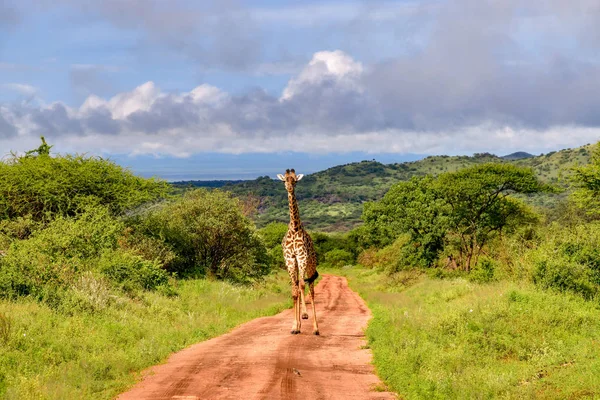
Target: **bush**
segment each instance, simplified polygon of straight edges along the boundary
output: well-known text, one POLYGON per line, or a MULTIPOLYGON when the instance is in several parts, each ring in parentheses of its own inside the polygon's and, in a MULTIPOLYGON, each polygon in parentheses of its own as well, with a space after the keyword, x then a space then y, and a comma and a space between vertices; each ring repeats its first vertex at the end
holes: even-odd
POLYGON ((285 261, 283 256, 282 243, 283 238, 287 232, 288 225, 283 223, 273 222, 258 231, 259 234, 268 250, 269 262, 272 268, 276 269, 279 268, 285 268, 285 261))
POLYGON ((125 249, 118 246, 124 228, 124 224, 114 218, 106 207, 91 207, 76 218, 68 217, 58 217, 44 228, 34 232, 28 239, 15 241, 10 246, 5 256, 0 259, 0 297, 11 298, 29 295, 57 308, 99 309, 97 298, 87 302, 92 306, 81 305, 81 300, 85 298, 85 288, 96 288, 100 293, 102 287, 124 290, 131 294, 138 290, 149 290, 168 284, 168 275, 159 260, 148 260, 125 249))
POLYGON ((132 218, 129 222, 137 233, 163 241, 176 256, 168 266, 169 271, 184 275, 205 275, 223 279, 242 281, 259 278, 270 271, 267 252, 251 221, 241 213, 239 201, 230 194, 218 190, 210 191, 200 189, 184 193, 182 198, 155 207, 142 214, 132 218))
POLYGON ((166 182, 138 177, 111 161, 98 157, 89 157, 81 155, 70 155, 51 157, 47 154, 41 153, 37 156, 14 156, 0 164, 0 220, 28 216, 37 221, 51 219, 55 216, 74 216, 88 205, 104 205, 114 214, 120 214, 127 210, 166 195, 168 190, 166 182))
POLYGON ((340 249, 335 249, 330 251, 325 254, 325 263, 333 267, 338 268, 354 263, 354 258, 352 254, 346 250, 340 249))
POLYGON ((487 257, 483 256, 478 259, 477 263, 471 271, 468 277, 470 281, 481 283, 488 283, 496 280, 496 271, 498 268, 498 262, 494 259, 487 257))
POLYGON ((98 257, 106 249, 115 248, 117 244, 117 239, 123 228, 122 224, 113 218, 106 207, 89 208, 78 218, 59 217, 48 224, 46 228, 35 232, 26 240, 15 241, 10 246, 5 256, 0 259, 0 296, 9 297, 32 294, 40 296, 46 286, 66 287, 72 284, 82 272, 93 268, 91 260, 98 257))
POLYGON ((594 298, 598 291, 598 287, 593 278, 590 270, 587 266, 574 262, 563 259, 558 259, 548 258, 550 259, 540 260, 536 263, 533 281, 541 287, 561 291, 569 291, 579 294, 588 299, 594 298))
POLYGON ((347 235, 337 234, 329 234, 318 232, 311 232, 310 234, 313 242, 317 257, 318 264, 327 263, 326 254, 333 250, 343 250, 350 254, 351 258, 348 264, 354 263, 356 259, 356 254, 354 253, 356 249, 353 243, 349 239, 347 235))
POLYGON ((378 249, 372 247, 362 251, 359 255, 357 259, 357 263, 367 268, 373 268, 377 267, 377 260, 378 262, 377 253, 378 249))
POLYGON ((168 275, 166 271, 161 268, 161 264, 156 261, 150 261, 136 255, 123 251, 106 251, 99 260, 98 266, 98 270, 112 281, 118 283, 123 290, 127 292, 134 292, 140 289, 151 290, 168 283, 168 275))
POLYGON ((20 216, 11 220, 0 220, 0 249, 7 249, 14 240, 22 240, 28 238, 34 231, 43 225, 38 222, 34 221, 30 215, 20 216))
POLYGON ((415 253, 414 246, 410 243, 410 239, 408 235, 400 235, 393 243, 381 249, 371 248, 364 251, 359 255, 358 260, 360 264, 369 268, 375 268, 385 270, 387 273, 392 274, 407 269, 411 269, 418 265, 418 258, 415 253))
POLYGON ((177 255, 169 245, 159 238, 144 235, 140 232, 136 231, 131 227, 127 227, 124 231, 118 242, 120 247, 127 250, 131 253, 142 257, 147 260, 153 261, 159 263, 164 268, 172 271, 177 260, 177 255))
POLYGON ((534 266, 533 281, 542 287, 577 293, 589 299, 596 296, 600 287, 600 223, 590 223, 569 228, 556 224, 549 227, 546 233, 548 238, 532 253, 532 262, 534 266))
POLYGON ((277 246, 281 247, 282 242, 283 238, 286 234, 288 229, 288 225, 284 223, 276 222, 272 222, 261 228, 258 232, 267 248, 272 248, 277 246))

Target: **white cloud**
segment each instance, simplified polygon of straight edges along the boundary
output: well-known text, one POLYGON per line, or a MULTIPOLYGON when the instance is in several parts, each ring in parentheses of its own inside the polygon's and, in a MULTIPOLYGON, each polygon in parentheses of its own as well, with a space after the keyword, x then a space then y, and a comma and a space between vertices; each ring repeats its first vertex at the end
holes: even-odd
POLYGON ((161 95, 160 91, 153 82, 148 82, 138 87, 132 92, 120 94, 112 98, 107 105, 115 118, 122 119, 137 111, 147 111, 161 95))
MULTIPOLYGON (((279 97, 258 90, 239 95, 229 94, 214 86, 202 85, 182 93, 165 93, 154 82, 147 82, 130 91, 105 99, 95 95, 89 96, 78 109, 58 102, 47 105, 0 105, 0 148, 21 151, 33 147, 42 133, 61 151, 143 154, 162 154, 184 157, 201 152, 220 152, 231 153, 296 151, 314 153, 342 152, 403 153, 466 153, 486 151, 502 154, 517 150, 536 152, 579 145, 600 140, 600 127, 592 110, 597 110, 593 99, 578 98, 574 94, 590 92, 590 86, 568 75, 569 85, 560 85, 560 75, 549 74, 537 78, 536 85, 530 87, 489 89, 481 93, 461 86, 457 89, 426 68, 398 63, 364 66, 342 51, 322 51, 314 54, 311 60, 290 80, 279 97), (549 96, 530 103, 540 88, 549 83, 561 86, 562 96, 549 96), (502 97, 520 91, 521 97, 502 97), (571 104, 570 98, 577 98, 576 104, 571 104)), ((585 78, 599 76, 593 68, 585 78)), ((17 87, 27 93, 33 88, 17 87)), ((511 66, 522 74, 521 66, 511 66)))
POLYGON ((315 53, 306 67, 301 71, 297 77, 290 80, 281 97, 282 100, 288 100, 294 96, 305 87, 319 85, 326 80, 332 80, 337 83, 358 91, 362 91, 358 82, 363 72, 363 68, 361 64, 353 60, 350 56, 339 50, 334 51, 324 51, 315 53))

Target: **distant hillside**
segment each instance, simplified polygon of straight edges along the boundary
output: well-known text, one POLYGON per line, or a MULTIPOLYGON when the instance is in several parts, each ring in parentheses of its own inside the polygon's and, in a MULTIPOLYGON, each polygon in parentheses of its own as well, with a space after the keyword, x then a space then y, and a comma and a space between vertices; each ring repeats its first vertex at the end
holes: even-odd
MULTIPOLYGON (((472 156, 430 156, 418 161, 392 164, 383 164, 376 161, 364 161, 337 166, 305 176, 298 185, 297 192, 302 219, 310 229, 326 231, 345 231, 361 223, 362 204, 366 201, 379 200, 395 182, 411 179, 412 176, 435 175, 486 162, 512 163, 522 166, 530 167, 546 182, 558 184, 560 176, 568 173, 569 168, 578 163, 587 163, 589 159, 589 145, 574 149, 567 149, 538 156, 522 157, 515 159, 508 159, 488 153, 477 153, 472 156)), ((259 198, 259 211, 256 222, 259 227, 274 221, 288 222, 287 196, 283 184, 278 180, 265 176, 249 181, 218 181, 214 184, 195 181, 185 182, 185 186, 219 187, 232 192, 240 197, 255 196, 259 198)), ((546 197, 529 199, 538 204, 547 204, 553 200, 546 197)), ((180 182, 175 186, 182 187, 180 182)))
POLYGON ((517 152, 507 155, 500 157, 505 160, 516 160, 528 158, 535 157, 535 156, 529 153, 525 152, 517 152))

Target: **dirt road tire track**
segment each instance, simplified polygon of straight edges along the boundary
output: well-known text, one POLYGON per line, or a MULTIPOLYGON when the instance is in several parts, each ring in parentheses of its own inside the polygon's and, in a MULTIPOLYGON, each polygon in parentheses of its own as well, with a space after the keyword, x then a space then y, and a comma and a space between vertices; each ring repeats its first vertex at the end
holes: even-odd
POLYGON ((369 350, 364 349, 365 341, 363 331, 371 315, 364 301, 355 293, 349 289, 345 278, 329 275, 325 275, 315 290, 317 314, 321 336, 312 335, 312 316, 303 322, 301 335, 291 335, 289 331, 293 321, 293 310, 287 310, 275 316, 256 319, 242 325, 229 333, 192 346, 171 356, 166 364, 153 367, 145 374, 146 378, 131 390, 119 396, 117 400, 142 400, 283 399, 312 399, 335 400, 342 399, 379 400, 396 398, 391 393, 373 391, 380 381, 374 374, 369 350))

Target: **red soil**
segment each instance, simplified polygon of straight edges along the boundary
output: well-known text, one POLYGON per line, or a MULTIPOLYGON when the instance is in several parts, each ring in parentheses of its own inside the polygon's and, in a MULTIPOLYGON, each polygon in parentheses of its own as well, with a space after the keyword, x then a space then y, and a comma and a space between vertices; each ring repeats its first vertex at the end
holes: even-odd
POLYGON ((341 399, 353 399, 368 400, 396 398, 391 393, 373 391, 382 384, 373 372, 370 351, 363 348, 366 343, 363 332, 370 317, 370 312, 363 300, 349 288, 345 278, 329 275, 325 275, 315 290, 317 314, 321 336, 312 335, 312 317, 303 321, 302 334, 291 336, 290 331, 293 321, 293 310, 287 310, 275 316, 256 319, 240 326, 228 334, 197 344, 171 356, 166 364, 153 367, 148 371, 146 378, 131 390, 119 396, 117 400, 168 399, 192 400, 217 399, 341 399))

